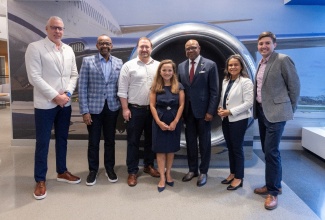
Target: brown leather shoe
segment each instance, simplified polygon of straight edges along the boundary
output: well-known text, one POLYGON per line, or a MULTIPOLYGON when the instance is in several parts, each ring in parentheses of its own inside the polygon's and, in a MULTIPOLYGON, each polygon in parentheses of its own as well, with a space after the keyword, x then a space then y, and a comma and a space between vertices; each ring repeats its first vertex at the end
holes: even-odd
POLYGON ((127 182, 130 187, 132 187, 136 185, 137 185, 137 174, 129 174, 127 182))
POLYGON ((57 181, 64 182, 72 184, 76 184, 81 182, 81 179, 78 177, 73 175, 68 171, 63 172, 65 173, 59 174, 57 176, 57 181))
POLYGON ((150 165, 146 167, 144 167, 144 172, 147 173, 153 177, 160 177, 160 173, 151 165, 150 165))
MULTIPOLYGON (((268 193, 267 187, 265 186, 262 187, 254 189, 254 193, 256 194, 263 195, 267 195, 268 193)), ((279 190, 278 194, 281 195, 282 193, 282 188, 279 188, 279 190)))
POLYGON ((36 185, 33 195, 35 199, 39 200, 43 199, 47 196, 46 187, 45 181, 40 181, 36 183, 36 185))
POLYGON ((277 196, 273 196, 269 194, 268 194, 266 198, 264 206, 266 207, 264 208, 268 210, 272 210, 276 208, 277 208, 278 201, 277 196))

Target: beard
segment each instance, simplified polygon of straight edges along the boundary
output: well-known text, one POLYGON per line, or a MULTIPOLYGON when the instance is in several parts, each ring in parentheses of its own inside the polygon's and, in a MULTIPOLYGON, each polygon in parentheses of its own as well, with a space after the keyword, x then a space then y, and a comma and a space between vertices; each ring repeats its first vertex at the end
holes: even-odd
POLYGON ((147 52, 143 52, 139 54, 141 55, 140 56, 144 58, 147 58, 151 55, 147 52))

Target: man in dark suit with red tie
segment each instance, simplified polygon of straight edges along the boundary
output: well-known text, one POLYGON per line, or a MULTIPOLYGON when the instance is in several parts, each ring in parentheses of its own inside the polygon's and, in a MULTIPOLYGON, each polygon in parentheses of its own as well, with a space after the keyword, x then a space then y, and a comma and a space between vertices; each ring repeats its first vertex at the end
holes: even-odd
POLYGON ((202 186, 206 184, 207 180, 207 172, 208 172, 211 155, 211 122, 216 111, 219 91, 218 86, 218 73, 216 63, 210 60, 205 58, 200 55, 200 46, 198 41, 191 39, 186 42, 185 47, 186 56, 189 58, 181 63, 178 67, 179 80, 185 88, 185 108, 183 113, 185 126, 185 135, 186 139, 188 163, 189 167, 189 172, 183 177, 182 181, 186 182, 191 180, 194 177, 199 176, 197 182, 197 186, 202 186), (200 166, 198 159, 198 146, 200 151, 201 159, 200 166), (197 137, 199 140, 199 145, 197 139, 197 137))

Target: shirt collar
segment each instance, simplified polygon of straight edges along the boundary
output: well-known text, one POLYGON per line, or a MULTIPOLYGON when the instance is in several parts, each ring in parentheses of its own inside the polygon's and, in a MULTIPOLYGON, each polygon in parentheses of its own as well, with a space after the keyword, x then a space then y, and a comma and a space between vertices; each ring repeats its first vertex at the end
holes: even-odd
MULTIPOLYGON (((201 57, 201 55, 200 55, 195 59, 194 60, 195 64, 199 64, 198 63, 201 57)), ((191 61, 193 60, 189 59, 189 63, 193 62, 191 61)))
POLYGON ((266 64, 270 58, 270 56, 274 53, 272 52, 269 56, 264 59, 263 57, 260 61, 260 64, 266 64))
MULTIPOLYGON (((45 40, 47 44, 51 45, 52 48, 56 49, 57 48, 55 43, 51 41, 47 36, 45 39, 45 40)), ((60 43, 59 49, 60 51, 63 47, 61 46, 63 46, 61 41, 60 43)))
POLYGON ((138 55, 137 57, 137 62, 138 62, 142 63, 146 65, 151 64, 154 62, 154 58, 153 60, 152 57, 150 57, 148 62, 146 63, 142 62, 139 57, 138 55))
MULTIPOLYGON (((99 57, 102 62, 103 59, 106 63, 106 59, 99 53, 98 52, 99 56, 99 57)), ((107 62, 111 62, 111 54, 109 54, 109 58, 107 62)))

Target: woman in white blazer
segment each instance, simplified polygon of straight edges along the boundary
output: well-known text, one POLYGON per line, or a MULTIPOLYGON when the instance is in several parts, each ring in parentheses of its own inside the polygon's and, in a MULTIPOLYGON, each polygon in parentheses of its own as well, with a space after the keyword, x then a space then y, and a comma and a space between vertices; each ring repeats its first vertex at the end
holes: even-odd
POLYGON ((252 117, 251 107, 253 106, 253 84, 244 68, 243 60, 240 55, 235 54, 229 57, 226 62, 225 69, 225 77, 223 81, 221 96, 218 108, 218 114, 222 119, 222 128, 228 151, 230 167, 230 175, 220 183, 225 184, 230 184, 227 188, 227 190, 235 190, 243 186, 244 170, 244 161, 243 142, 248 123, 248 118, 252 117))

